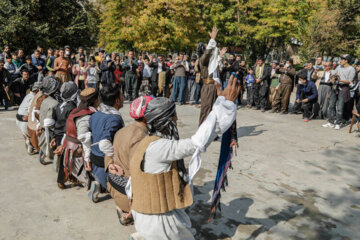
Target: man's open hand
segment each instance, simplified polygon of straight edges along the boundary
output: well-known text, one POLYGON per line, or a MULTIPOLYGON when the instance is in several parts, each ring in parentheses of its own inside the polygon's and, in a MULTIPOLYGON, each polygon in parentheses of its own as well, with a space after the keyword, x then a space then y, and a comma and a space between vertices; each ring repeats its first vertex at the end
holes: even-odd
POLYGON ((213 27, 212 32, 209 32, 209 35, 211 39, 215 40, 217 35, 218 31, 217 27, 213 27))
POLYGON ((221 91, 220 86, 220 85, 216 83, 217 92, 218 96, 224 96, 226 100, 232 101, 234 102, 237 98, 241 89, 240 85, 236 83, 238 79, 231 75, 229 79, 228 85, 224 91, 221 91))

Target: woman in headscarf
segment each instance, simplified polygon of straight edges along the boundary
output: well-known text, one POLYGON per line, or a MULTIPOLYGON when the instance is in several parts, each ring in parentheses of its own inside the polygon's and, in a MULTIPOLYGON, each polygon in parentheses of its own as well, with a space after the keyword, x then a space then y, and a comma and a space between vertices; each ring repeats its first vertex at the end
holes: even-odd
POLYGON ((126 195, 125 188, 127 182, 130 176, 130 161, 138 144, 148 133, 146 121, 144 117, 144 113, 147 105, 153 98, 149 96, 142 96, 133 101, 130 106, 130 115, 135 121, 130 125, 121 129, 115 134, 113 144, 114 150, 114 154, 110 161, 106 161, 105 166, 109 170, 108 185, 107 183, 108 190, 115 201, 117 214, 118 214, 119 220, 122 225, 128 225, 134 222, 130 210, 130 202, 126 195))
POLYGON ((55 121, 53 117, 54 116, 54 112, 56 108, 59 103, 56 98, 59 85, 59 83, 54 76, 48 76, 43 79, 42 89, 43 95, 37 101, 37 105, 39 125, 37 132, 39 143, 40 150, 39 157, 39 162, 44 165, 46 164, 45 159, 47 157, 53 160, 53 150, 50 145, 50 140, 54 137, 54 133, 55 121))
POLYGON ((52 140, 51 145, 53 148, 56 147, 56 150, 53 152, 56 154, 54 162, 55 164, 55 168, 58 169, 58 178, 57 180, 59 188, 64 189, 65 187, 64 183, 65 181, 64 168, 61 153, 61 142, 65 134, 66 130, 66 122, 69 115, 76 107, 76 103, 78 91, 77 87, 75 83, 71 81, 67 82, 64 82, 61 87, 60 92, 60 96, 63 102, 57 106, 54 115, 55 124, 54 137, 52 140))
POLYGON ((141 237, 148 240, 162 239, 181 240, 194 238, 190 230, 191 222, 184 209, 192 205, 193 199, 190 187, 192 179, 200 167, 201 163, 200 155, 217 135, 223 133, 233 124, 236 114, 236 106, 234 102, 238 95, 240 88, 236 83, 236 79, 231 76, 228 86, 224 92, 218 91, 219 95, 209 115, 196 132, 191 138, 180 140, 176 124, 177 120, 175 105, 171 100, 164 98, 157 98, 151 101, 146 108, 145 115, 150 136, 145 137, 138 145, 130 163, 130 173, 131 177, 126 187, 127 196, 132 197, 132 212, 135 222, 137 233, 132 235, 130 239, 141 237), (184 165, 184 158, 194 154, 189 166, 189 175, 184 165))
POLYGON ((92 140, 91 142, 91 134, 89 122, 90 116, 98 110, 96 110, 100 103, 99 94, 97 90, 93 88, 87 88, 80 92, 80 105, 70 113, 66 123, 66 134, 63 141, 61 150, 64 150, 64 171, 66 179, 70 179, 71 175, 77 179, 83 186, 89 186, 90 182, 89 174, 86 171, 91 171, 90 158, 92 140))

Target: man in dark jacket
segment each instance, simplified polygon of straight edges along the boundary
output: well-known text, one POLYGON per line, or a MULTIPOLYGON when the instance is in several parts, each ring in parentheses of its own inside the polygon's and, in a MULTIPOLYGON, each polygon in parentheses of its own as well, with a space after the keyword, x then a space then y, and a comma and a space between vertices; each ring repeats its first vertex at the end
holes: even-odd
POLYGON ((39 70, 38 69, 35 65, 32 64, 32 61, 31 56, 26 56, 26 62, 19 68, 20 72, 27 70, 29 73, 29 81, 30 85, 37 81, 37 74, 39 70))
POLYGON ((267 97, 267 93, 269 89, 269 81, 271 74, 271 68, 267 66, 265 66, 264 61, 265 60, 262 57, 258 58, 257 63, 253 68, 254 74, 255 72, 256 81, 254 87, 254 101, 256 106, 254 108, 263 112, 265 112, 266 103, 267 97))
POLYGON ((115 77, 113 72, 115 71, 116 67, 114 63, 111 59, 110 54, 106 54, 106 56, 104 60, 102 62, 100 66, 100 70, 102 71, 101 80, 101 82, 102 86, 109 85, 113 83, 114 83, 114 81, 115 77))
MULTIPOLYGON (((149 58, 149 67, 153 68, 151 79, 151 84, 152 94, 155 98, 157 95, 159 83, 159 77, 161 74, 166 74, 166 70, 166 64, 164 60, 162 55, 159 55, 157 61, 154 61, 154 57, 150 55, 149 58)), ((165 81, 164 83, 160 82, 162 88, 165 87, 165 81)), ((159 95, 161 95, 163 89, 159 89, 159 95)), ((166 77, 166 75, 165 76, 164 80, 166 77)))
POLYGON ((136 71, 138 67, 138 63, 134 57, 134 53, 133 51, 129 51, 128 55, 128 59, 126 59, 122 65, 123 69, 125 69, 125 82, 128 95, 130 99, 130 101, 133 101, 137 96, 137 83, 138 85, 137 73, 136 71))
POLYGON ((0 57, 0 98, 1 104, 3 104, 5 108, 5 110, 7 110, 9 106, 9 102, 10 98, 9 93, 9 87, 8 87, 11 83, 11 78, 10 74, 7 69, 4 68, 4 63, 5 63, 4 59, 0 57))
POLYGON ((27 90, 30 89, 29 78, 29 73, 25 68, 22 72, 22 77, 18 78, 14 81, 13 81, 11 85, 11 89, 14 95, 14 102, 19 105, 20 105, 26 95, 27 90))
POLYGON ((299 83, 297 89, 296 98, 296 102, 295 102, 292 114, 296 114, 301 112, 302 109, 303 113, 304 122, 308 122, 311 114, 312 112, 313 106, 317 101, 318 94, 316 86, 314 82, 312 81, 308 81, 306 72, 303 71, 298 74, 299 83))

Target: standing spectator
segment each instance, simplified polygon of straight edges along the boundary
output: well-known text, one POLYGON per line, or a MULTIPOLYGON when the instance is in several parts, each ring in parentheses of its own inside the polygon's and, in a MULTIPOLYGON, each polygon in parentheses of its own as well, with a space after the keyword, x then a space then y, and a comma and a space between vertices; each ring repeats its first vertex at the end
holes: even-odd
POLYGON ((230 53, 228 61, 225 64, 223 71, 225 75, 225 81, 223 87, 225 89, 228 83, 228 81, 232 73, 235 72, 235 73, 239 71, 239 66, 240 62, 235 60, 235 55, 230 53))
POLYGON ((118 56, 116 52, 112 52, 111 57, 111 59, 114 63, 116 60, 117 55, 118 56))
POLYGON ((78 88, 78 89, 82 90, 88 87, 87 80, 87 70, 86 72, 87 67, 83 58, 79 58, 79 63, 74 65, 73 68, 73 73, 75 76, 75 81, 74 81, 78 88))
POLYGON ((328 128, 334 128, 337 130, 339 130, 344 122, 343 115, 344 111, 344 104, 350 100, 350 88, 349 86, 353 80, 356 74, 355 69, 350 65, 351 59, 350 55, 346 54, 341 57, 340 66, 337 67, 334 72, 334 76, 331 81, 335 86, 331 93, 329 105, 328 115, 328 123, 323 125, 323 127, 328 128))
POLYGON ((46 67, 44 57, 43 59, 41 53, 38 49, 36 50, 35 50, 32 58, 32 62, 34 66, 38 68, 38 76, 37 81, 38 81, 44 77, 44 72, 46 69, 46 67))
POLYGON ((181 106, 182 105, 184 104, 183 99, 184 92, 186 85, 186 73, 189 69, 189 67, 186 61, 184 61, 184 54, 180 53, 175 64, 170 67, 175 70, 174 81, 173 86, 174 86, 172 98, 173 101, 176 102, 178 96, 178 102, 181 106))
POLYGON ((55 59, 54 65, 54 69, 52 70, 56 71, 56 78, 59 79, 60 83, 60 86, 63 82, 67 82, 72 80, 71 78, 70 71, 72 67, 70 61, 66 56, 65 58, 65 52, 63 48, 62 48, 60 49, 59 50, 59 57, 55 59))
POLYGON ((309 60, 307 63, 306 67, 302 70, 301 71, 301 72, 305 72, 307 76, 307 81, 313 81, 315 80, 313 76, 313 75, 315 72, 313 60, 309 60))
POLYGON ((317 68, 319 71, 323 71, 324 69, 323 62, 323 58, 320 56, 319 55, 316 59, 315 67, 315 71, 317 68))
POLYGON ((136 60, 134 57, 134 53, 133 51, 129 51, 128 53, 128 57, 124 62, 122 66, 125 71, 125 82, 128 95, 128 96, 131 102, 132 101, 137 97, 137 76, 136 71, 138 67, 138 65, 136 60))
POLYGON ((97 84, 99 80, 99 74, 101 71, 97 65, 96 62, 94 55, 90 57, 90 62, 87 67, 86 69, 87 71, 87 77, 88 87, 91 87, 97 89, 97 84))
MULTIPOLYGON (((199 61, 199 59, 198 57, 195 63, 194 69, 195 73, 195 82, 196 86, 195 97, 195 107, 199 109, 200 99, 201 90, 203 82, 201 76, 199 61)), ((199 56, 199 53, 196 54, 199 56)))
POLYGON ((1 58, 5 59, 7 55, 10 55, 10 49, 8 45, 4 45, 3 51, 4 52, 0 54, 0 58, 1 58))
POLYGON ((279 64, 280 63, 276 60, 275 59, 272 63, 272 67, 270 79, 270 85, 268 97, 267 108, 271 108, 273 102, 275 98, 278 87, 280 84, 279 77, 280 79, 280 74, 277 73, 277 67, 279 64))
POLYGON ((26 59, 25 60, 24 50, 20 48, 19 50, 18 48, 18 56, 22 63, 25 63, 26 59))
POLYGON ((54 55, 55 59, 60 56, 59 51, 59 49, 54 49, 54 55))
POLYGON ((54 65, 56 57, 55 58, 53 49, 49 48, 48 51, 47 61, 46 66, 47 71, 49 71, 52 75, 56 74, 52 71, 54 71, 54 65))
POLYGON ((27 90, 30 89, 29 73, 25 68, 22 72, 22 77, 20 77, 13 81, 11 85, 11 91, 13 92, 14 96, 14 102, 19 105, 20 105, 26 95, 27 90))
POLYGON ((114 72, 115 82, 118 86, 119 85, 121 84, 121 80, 123 77, 121 76, 123 76, 121 68, 121 65, 116 63, 115 61, 114 65, 115 63, 115 68, 114 72))
POLYGON ((7 55, 6 58, 6 63, 4 64, 4 68, 8 70, 10 74, 11 78, 11 82, 15 80, 15 79, 19 77, 19 74, 20 72, 16 65, 12 62, 12 58, 11 55, 7 55))
POLYGON ((312 112, 313 106, 316 102, 317 101, 318 93, 315 85, 313 81, 308 81, 307 78, 307 74, 304 72, 300 72, 298 76, 299 81, 296 94, 296 101, 293 109, 292 114, 295 114, 300 113, 301 109, 303 112, 303 116, 304 122, 308 122, 310 118, 310 116, 312 112))
POLYGON ((187 85, 189 97, 189 105, 196 104, 195 96, 196 94, 196 81, 195 83, 196 75, 195 68, 196 58, 192 58, 191 61, 189 68, 188 85, 187 85))
POLYGON ((69 45, 67 45, 64 47, 65 51, 65 57, 69 58, 70 60, 71 56, 71 49, 69 45))
POLYGON ((116 68, 114 63, 111 59, 110 55, 108 54, 106 54, 105 58, 101 64, 100 66, 101 74, 101 83, 104 88, 105 85, 109 85, 115 83, 115 77, 113 72, 114 72, 116 68))
POLYGON ((11 84, 11 78, 10 74, 7 69, 4 68, 4 59, 0 57, 0 100, 3 105, 4 105, 6 111, 7 110, 9 109, 9 103, 10 99, 9 92, 9 84, 11 84))
POLYGON ((83 58, 86 63, 87 61, 87 60, 86 56, 84 52, 84 48, 80 46, 78 49, 78 52, 75 56, 76 61, 79 62, 80 58, 83 58))
POLYGON ((18 52, 14 52, 11 54, 12 58, 12 62, 18 67, 16 68, 20 68, 23 63, 22 59, 19 57, 18 56, 18 52))
POLYGON ((332 66, 332 62, 326 62, 324 66, 324 71, 321 77, 320 78, 320 74, 318 74, 318 70, 317 72, 316 70, 313 76, 314 79, 319 80, 318 97, 319 111, 318 115, 320 119, 327 117, 328 109, 329 105, 329 101, 332 89, 333 84, 330 80, 333 74, 333 70, 331 70, 332 66))
POLYGON ((247 92, 247 108, 251 109, 250 108, 254 105, 254 87, 255 79, 254 72, 252 68, 249 68, 248 73, 248 74, 245 79, 245 81, 247 92))
POLYGON ((46 60, 46 56, 43 51, 43 49, 39 44, 36 49, 32 55, 33 56, 31 56, 33 60, 36 56, 34 55, 36 55, 35 52, 38 51, 39 51, 40 55, 39 58, 43 59, 44 61, 46 60))
POLYGON ((25 63, 19 68, 20 72, 27 70, 29 73, 29 79, 30 85, 37 81, 37 76, 38 71, 39 71, 37 67, 32 64, 32 59, 30 55, 29 55, 24 59, 26 59, 25 63))
POLYGON ((99 67, 104 59, 104 56, 105 52, 106 51, 102 50, 99 52, 95 53, 95 56, 96 62, 98 65, 99 67))
POLYGON ((154 57, 150 55, 149 57, 150 61, 149 66, 153 69, 151 79, 152 96, 156 97, 158 92, 159 92, 159 96, 162 95, 166 80, 166 64, 162 55, 158 55, 158 59, 154 59, 154 57))
POLYGON ((256 106, 255 107, 256 110, 260 110, 260 108, 262 112, 265 112, 266 102, 266 98, 269 87, 269 80, 271 72, 271 68, 270 68, 264 64, 264 60, 262 57, 258 58, 256 66, 252 67, 255 74, 256 80, 255 78, 254 89, 254 101, 256 106))
POLYGON ((293 65, 293 61, 291 58, 287 60, 285 65, 281 65, 277 67, 277 71, 280 75, 280 85, 276 88, 278 88, 275 97, 274 101, 272 105, 272 113, 278 112, 280 107, 280 102, 281 104, 281 114, 287 114, 288 112, 288 107, 290 99, 290 96, 294 86, 294 78, 296 74, 296 72, 292 65, 293 65))

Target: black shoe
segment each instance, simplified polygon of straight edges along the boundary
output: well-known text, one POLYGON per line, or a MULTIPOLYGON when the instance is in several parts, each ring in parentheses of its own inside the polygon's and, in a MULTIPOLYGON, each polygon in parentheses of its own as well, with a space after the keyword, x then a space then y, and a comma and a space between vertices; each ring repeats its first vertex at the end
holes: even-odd
POLYGON ((273 109, 269 112, 272 113, 278 113, 278 110, 277 109, 273 109))

